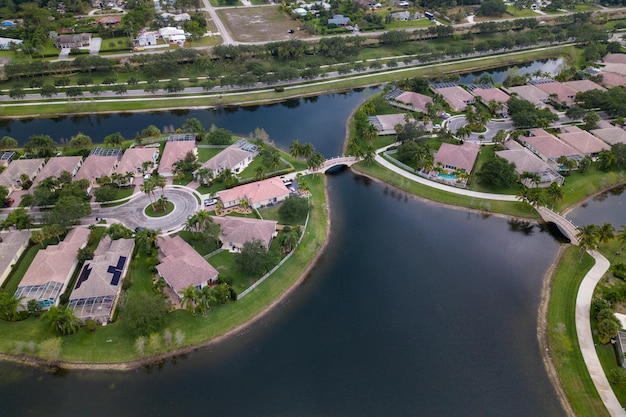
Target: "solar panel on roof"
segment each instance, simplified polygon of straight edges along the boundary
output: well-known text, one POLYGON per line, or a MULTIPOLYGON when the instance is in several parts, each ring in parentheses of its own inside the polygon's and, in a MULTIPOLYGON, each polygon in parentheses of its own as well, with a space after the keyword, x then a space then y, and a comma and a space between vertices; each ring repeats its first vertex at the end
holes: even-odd
POLYGON ((86 281, 89 277, 90 274, 92 270, 93 269, 88 266, 90 265, 85 265, 82 271, 76 284, 75 289, 79 289, 82 283, 86 281))
POLYGON ((118 262, 116 266, 110 265, 107 270, 108 273, 112 273, 113 274, 111 282, 111 285, 116 286, 118 285, 121 278, 121 274, 122 272, 127 259, 125 256, 120 256, 118 260, 118 262))

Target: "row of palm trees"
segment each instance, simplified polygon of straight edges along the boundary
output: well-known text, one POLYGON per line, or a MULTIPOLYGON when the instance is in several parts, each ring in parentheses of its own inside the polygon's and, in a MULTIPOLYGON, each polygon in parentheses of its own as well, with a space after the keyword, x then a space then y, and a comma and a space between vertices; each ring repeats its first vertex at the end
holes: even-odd
POLYGON ((164 193, 164 189, 167 184, 167 181, 165 177, 156 173, 149 178, 144 180, 143 185, 142 183, 139 189, 147 195, 152 205, 153 210, 156 212, 161 211, 165 211, 167 207, 167 202, 168 200, 164 193), (156 197, 155 192, 157 188, 161 188, 161 194, 159 198, 156 197))
POLYGON ((193 286, 190 286, 185 289, 181 298, 181 306, 194 315, 201 311, 202 316, 206 317, 213 304, 225 304, 231 297, 231 286, 227 283, 223 282, 213 287, 206 286, 200 289, 193 286))
POLYGON ((308 168, 313 170, 317 169, 321 167, 325 161, 324 157, 321 153, 316 151, 314 146, 310 143, 301 144, 298 139, 295 139, 290 146, 290 153, 292 157, 306 160, 308 168))

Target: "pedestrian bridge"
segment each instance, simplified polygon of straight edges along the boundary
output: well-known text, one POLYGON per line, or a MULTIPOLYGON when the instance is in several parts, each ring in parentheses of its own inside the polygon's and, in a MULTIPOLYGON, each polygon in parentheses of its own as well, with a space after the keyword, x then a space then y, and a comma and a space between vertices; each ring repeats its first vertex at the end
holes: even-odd
POLYGON ((309 173, 324 173, 328 170, 334 167, 339 166, 345 166, 349 167, 356 163, 360 161, 360 158, 353 156, 339 156, 325 160, 323 164, 319 167, 314 169, 309 169, 309 173))
POLYGON ((557 225, 560 230, 568 237, 573 245, 578 245, 579 241, 577 237, 578 233, 578 228, 570 221, 564 217, 557 213, 551 210, 546 207, 540 207, 536 209, 540 215, 545 222, 551 222, 557 225))

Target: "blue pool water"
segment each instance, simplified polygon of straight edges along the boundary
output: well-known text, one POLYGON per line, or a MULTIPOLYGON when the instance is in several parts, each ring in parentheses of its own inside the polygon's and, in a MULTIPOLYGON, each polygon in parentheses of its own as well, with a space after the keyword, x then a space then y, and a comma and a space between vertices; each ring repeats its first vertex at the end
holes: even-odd
POLYGON ((457 176, 453 174, 439 173, 438 172, 438 177, 439 177, 450 180, 456 180, 457 178, 457 176))

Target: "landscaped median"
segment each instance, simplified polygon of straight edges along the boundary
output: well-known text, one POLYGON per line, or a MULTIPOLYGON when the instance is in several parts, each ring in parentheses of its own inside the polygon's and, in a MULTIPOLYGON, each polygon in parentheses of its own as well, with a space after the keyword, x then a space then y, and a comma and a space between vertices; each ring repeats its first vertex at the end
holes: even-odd
MULTIPOLYGON (((157 333, 149 336, 144 355, 140 355, 136 346, 137 336, 130 333, 120 320, 91 332, 85 328, 72 335, 62 337, 59 359, 69 366, 95 367, 99 364, 109 367, 125 368, 152 361, 159 357, 183 352, 210 343, 217 337, 231 332, 267 311, 291 288, 305 276, 324 246, 327 238, 329 217, 325 187, 325 179, 322 174, 306 178, 311 191, 309 223, 301 242, 292 255, 274 274, 241 300, 213 307, 205 318, 199 314, 195 316, 185 310, 176 310, 168 314, 165 323, 157 333), (160 343, 151 343, 152 339, 160 343)), ((47 340, 58 337, 42 320, 31 318, 18 322, 0 321, 0 351, 15 355, 17 344, 31 343, 36 346, 47 340)), ((132 278, 132 291, 148 290, 152 285, 152 275, 142 258, 134 258, 130 273, 132 278)))

